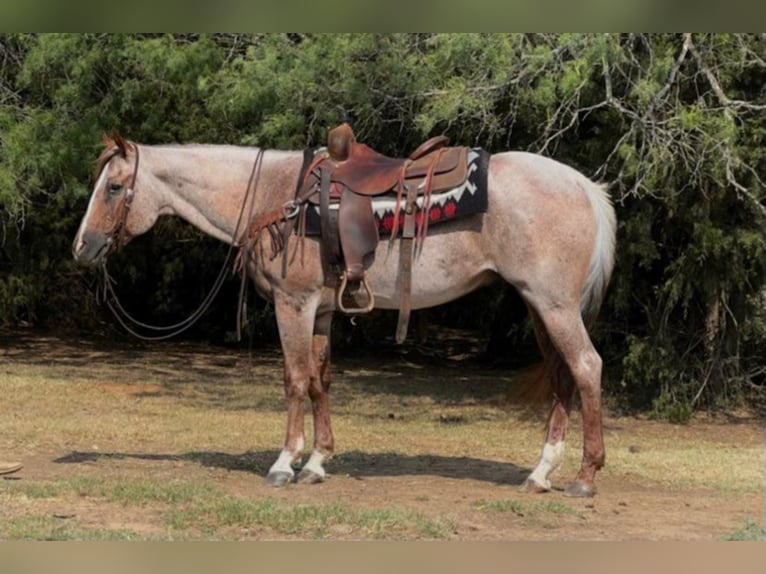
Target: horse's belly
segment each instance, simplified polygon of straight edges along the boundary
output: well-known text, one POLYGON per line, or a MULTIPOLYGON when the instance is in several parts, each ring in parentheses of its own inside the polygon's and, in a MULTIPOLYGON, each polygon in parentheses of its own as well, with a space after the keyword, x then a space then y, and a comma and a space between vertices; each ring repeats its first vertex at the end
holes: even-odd
MULTIPOLYGON (((413 309, 432 307, 452 301, 480 287, 491 283, 496 276, 494 269, 479 250, 475 234, 463 232, 426 238, 422 251, 413 253, 411 285, 411 305, 413 309)), ((377 251, 375 261, 367 272, 368 279, 375 296, 377 309, 398 309, 401 299, 399 285, 401 272, 400 265, 399 240, 390 246, 383 240, 377 251)))
MULTIPOLYGON (((484 272, 477 275, 458 280, 453 279, 450 283, 440 283, 429 281, 417 281, 413 275, 411 297, 411 308, 416 309, 428 308, 450 302, 479 288, 492 283, 496 276, 493 272, 484 272)), ((396 288, 389 288, 384 291, 380 290, 372 283, 371 287, 375 293, 376 308, 385 309, 398 309, 400 305, 400 291, 396 288)))

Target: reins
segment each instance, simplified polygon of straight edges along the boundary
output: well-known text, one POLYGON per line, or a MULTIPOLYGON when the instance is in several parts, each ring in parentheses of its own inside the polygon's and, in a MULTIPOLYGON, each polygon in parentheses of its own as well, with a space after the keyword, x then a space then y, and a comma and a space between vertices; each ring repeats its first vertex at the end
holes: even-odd
MULTIPOLYGON (((245 211, 252 191, 253 197, 248 212, 248 221, 252 218, 255 202, 255 194, 260 176, 264 150, 259 148, 248 182, 245 195, 232 238, 225 260, 211 290, 196 310, 183 320, 171 325, 161 326, 148 324, 133 317, 121 304, 114 289, 115 280, 108 274, 105 257, 102 261, 101 267, 103 274, 100 297, 97 289, 97 300, 104 302, 124 329, 134 336, 145 341, 161 341, 177 336, 188 329, 207 311, 223 285, 232 255, 235 248, 240 249, 237 240, 245 211), (145 335, 138 332, 135 327, 162 333, 158 335, 145 335)), ((138 146, 134 144, 136 159, 130 187, 126 192, 126 196, 120 216, 113 232, 118 247, 122 244, 126 219, 134 193, 134 188, 137 175, 139 158, 138 146)), ((244 289, 241 285, 240 292, 240 301, 237 319, 237 332, 239 337, 240 312, 243 305, 244 289)))

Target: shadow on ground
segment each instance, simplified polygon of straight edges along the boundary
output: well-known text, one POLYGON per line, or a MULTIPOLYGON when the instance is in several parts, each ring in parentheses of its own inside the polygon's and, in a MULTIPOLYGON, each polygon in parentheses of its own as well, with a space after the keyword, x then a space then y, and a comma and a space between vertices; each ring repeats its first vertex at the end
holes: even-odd
MULTIPOLYGON (((511 463, 466 457, 453 457, 433 455, 408 455, 391 452, 374 454, 358 451, 351 451, 335 456, 327 465, 328 473, 360 479, 371 477, 436 476, 447 478, 479 480, 500 485, 520 485, 529 473, 531 469, 511 463)), ((174 454, 128 453, 109 453, 76 451, 52 461, 61 464, 85 464, 98 462, 102 460, 119 460, 132 459, 148 461, 190 461, 206 467, 237 471, 245 471, 264 476, 279 454, 278 450, 250 451, 238 454, 209 451, 174 454)))

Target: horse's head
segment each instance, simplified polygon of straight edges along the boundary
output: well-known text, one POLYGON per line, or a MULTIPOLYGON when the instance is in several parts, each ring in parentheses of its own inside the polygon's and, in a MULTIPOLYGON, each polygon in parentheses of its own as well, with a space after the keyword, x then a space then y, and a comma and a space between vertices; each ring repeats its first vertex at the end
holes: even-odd
POLYGON ((73 256, 78 263, 93 265, 103 260, 111 249, 120 247, 136 236, 148 231, 157 219, 158 211, 151 194, 140 192, 140 180, 138 176, 140 155, 138 146, 123 139, 117 132, 113 131, 112 137, 103 136, 104 148, 95 171, 95 184, 86 213, 83 218, 73 244, 73 256))

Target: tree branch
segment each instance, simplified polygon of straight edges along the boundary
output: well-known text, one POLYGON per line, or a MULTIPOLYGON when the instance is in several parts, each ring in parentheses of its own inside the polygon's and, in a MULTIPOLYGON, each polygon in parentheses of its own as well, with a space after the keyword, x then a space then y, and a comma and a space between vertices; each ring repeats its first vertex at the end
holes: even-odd
POLYGON ((698 51, 692 41, 692 33, 684 33, 684 46, 688 46, 688 49, 696 60, 697 64, 707 79, 720 104, 725 107, 725 113, 729 113, 728 108, 733 107, 739 107, 752 110, 766 110, 766 105, 753 104, 742 100, 733 100, 728 97, 723 90, 717 78, 706 64, 698 51))

